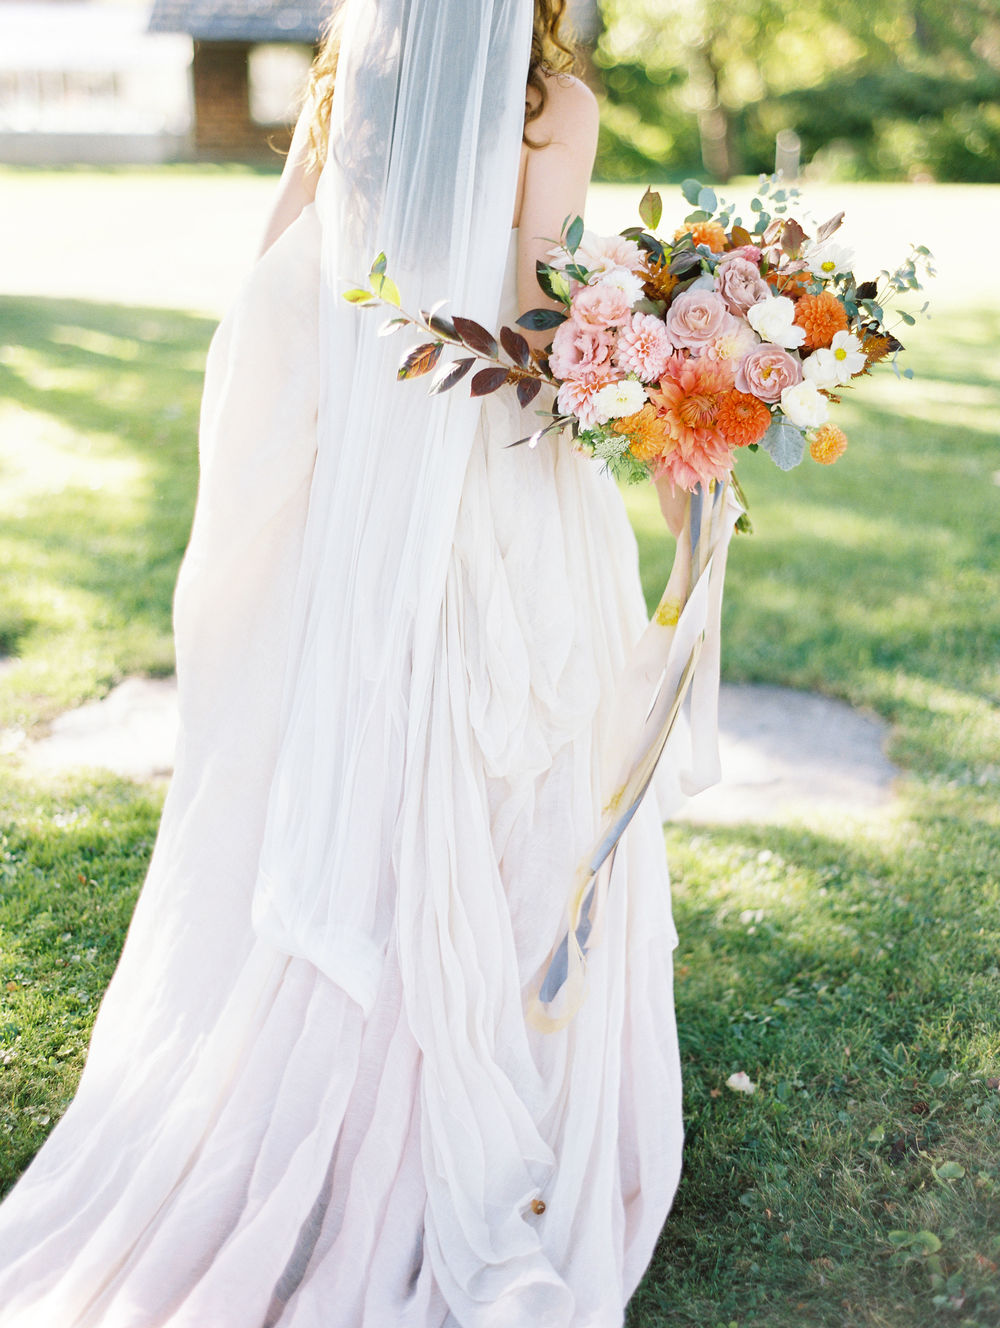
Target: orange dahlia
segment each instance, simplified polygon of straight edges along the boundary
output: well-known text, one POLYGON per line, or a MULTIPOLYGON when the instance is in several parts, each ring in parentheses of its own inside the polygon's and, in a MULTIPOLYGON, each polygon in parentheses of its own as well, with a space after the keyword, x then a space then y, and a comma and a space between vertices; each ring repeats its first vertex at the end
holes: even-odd
POLYGON ((718 418, 722 402, 733 386, 733 368, 730 362, 704 359, 688 359, 675 354, 670 360, 658 388, 649 388, 649 396, 669 441, 669 446, 662 453, 658 473, 666 473, 673 483, 686 490, 711 480, 724 478, 732 468, 732 450, 719 427, 718 418))
POLYGON ((825 465, 833 464, 847 449, 847 437, 840 428, 830 423, 826 423, 810 433, 810 455, 817 463, 825 465))
POLYGON ((832 292, 824 291, 818 295, 802 294, 796 303, 794 322, 806 330, 805 347, 812 349, 829 347, 837 333, 848 329, 847 314, 842 304, 832 292))
POLYGON ((676 231, 673 239, 678 240, 687 235, 691 236, 695 245, 704 244, 714 253, 720 253, 725 250, 727 242, 725 229, 720 223, 712 221, 690 223, 676 231))
POLYGON ((648 403, 635 414, 612 421, 611 426, 615 433, 628 437, 631 452, 638 460, 648 463, 654 461, 670 444, 670 439, 655 407, 648 403))
POLYGON ((734 388, 721 399, 717 419, 719 430, 731 446, 745 446, 759 442, 769 428, 771 421, 771 413, 766 404, 752 394, 741 392, 734 388))

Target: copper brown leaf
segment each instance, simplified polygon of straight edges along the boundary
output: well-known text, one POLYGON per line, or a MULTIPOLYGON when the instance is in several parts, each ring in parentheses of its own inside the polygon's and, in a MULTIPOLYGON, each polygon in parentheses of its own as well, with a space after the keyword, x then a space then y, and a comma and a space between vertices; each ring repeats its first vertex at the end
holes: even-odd
POLYGON ((495 339, 485 328, 475 321, 457 316, 453 320, 455 330, 467 346, 481 356, 488 358, 496 358, 499 353, 499 348, 495 339))
POLYGON ((509 327, 503 326, 500 331, 500 340, 503 348, 514 363, 522 368, 526 368, 530 365, 531 359, 529 344, 523 336, 509 327))
POLYGON ((410 351, 404 358, 399 367, 397 374, 398 380, 405 380, 424 375, 432 370, 437 364, 443 349, 442 343, 437 342, 423 344, 410 351))
POLYGON ((788 218, 785 222, 782 230, 781 239, 782 250, 794 257, 798 255, 806 238, 805 232, 800 224, 793 218, 788 218))
POLYGON ((844 219, 845 213, 842 211, 836 214, 820 226, 816 234, 816 244, 818 245, 823 243, 833 234, 838 230, 844 219))
POLYGON ((429 390, 430 394, 435 395, 448 391, 461 381, 476 362, 476 357, 465 357, 455 361, 446 363, 440 367, 433 380, 429 390))
POLYGON ((508 381, 509 371, 502 367, 489 367, 479 371, 473 377, 471 383, 471 396, 476 397, 481 397, 496 391, 508 381))
POLYGON ((540 380, 524 378, 518 381, 516 389, 518 401, 522 408, 528 407, 537 397, 542 385, 540 380))

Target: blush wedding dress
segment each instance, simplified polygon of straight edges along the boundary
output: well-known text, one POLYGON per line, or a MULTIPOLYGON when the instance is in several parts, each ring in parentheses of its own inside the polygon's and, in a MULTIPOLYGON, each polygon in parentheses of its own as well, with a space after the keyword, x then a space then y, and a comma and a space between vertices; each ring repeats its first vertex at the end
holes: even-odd
MULTIPOLYGON (((120 964, 101 1008, 77 1097, 0 1211, 0 1327, 38 1328, 616 1328, 647 1263, 677 1187, 681 1149, 681 1084, 672 999, 673 927, 659 804, 647 797, 619 848, 600 939, 588 959, 586 1001, 561 1032, 538 1032, 525 1013, 563 927, 572 872, 598 825, 602 780, 619 757, 607 702, 646 621, 633 536, 619 492, 600 467, 550 436, 534 449, 507 447, 533 425, 508 393, 450 406, 442 427, 455 478, 407 477, 405 448, 368 474, 356 457, 322 489, 353 440, 328 362, 332 336, 352 336, 376 360, 375 339, 359 328, 374 316, 324 302, 332 199, 322 191, 256 265, 212 342, 206 371, 197 513, 174 604, 182 735, 155 851, 120 964), (441 508, 447 538, 434 546, 441 508)), ((408 445, 442 404, 420 385, 383 380, 362 406, 388 410, 408 445)), ((515 319, 517 233, 498 230, 499 296, 482 320, 515 319)), ((436 13, 454 3, 509 23, 523 63, 530 5, 518 0, 434 0, 436 13)), ((351 52, 364 44, 348 27, 338 84, 352 90, 351 52)), ((378 10, 413 15, 420 0, 379 0, 378 10)), ((372 0, 349 0, 370 17, 372 0)))

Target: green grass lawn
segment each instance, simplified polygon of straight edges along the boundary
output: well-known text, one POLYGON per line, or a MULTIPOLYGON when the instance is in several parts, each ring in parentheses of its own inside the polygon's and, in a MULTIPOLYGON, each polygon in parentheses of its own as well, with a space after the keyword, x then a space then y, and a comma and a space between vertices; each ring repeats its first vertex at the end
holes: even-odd
MULTIPOLYGON (((724 628, 726 677, 812 687, 876 711, 892 723, 891 755, 905 770, 894 808, 841 826, 668 828, 678 926, 677 1003, 686 1082, 687 1171, 653 1264, 630 1310, 629 1327, 903 1328, 1000 1326, 1000 610, 996 597, 1000 541, 995 354, 1000 318, 986 292, 977 308, 946 307, 911 336, 912 384, 882 373, 840 409, 852 445, 838 465, 780 474, 763 454, 739 463, 757 531, 731 550, 724 628), (751 1098, 724 1087, 731 1072, 744 1069, 759 1088, 751 1098)), ((0 728, 27 730, 128 673, 170 669, 169 595, 189 524, 196 476, 194 441, 200 375, 211 322, 176 309, 68 299, 0 299, 0 551, 5 569, 0 619, 0 728)), ((0 783, 0 1190, 12 1183, 67 1102, 80 1068, 91 1021, 115 960, 156 832, 159 793, 110 778, 26 782, 11 762, 0 783)), ((669 552, 648 492, 628 492, 650 600, 661 590, 669 552)))

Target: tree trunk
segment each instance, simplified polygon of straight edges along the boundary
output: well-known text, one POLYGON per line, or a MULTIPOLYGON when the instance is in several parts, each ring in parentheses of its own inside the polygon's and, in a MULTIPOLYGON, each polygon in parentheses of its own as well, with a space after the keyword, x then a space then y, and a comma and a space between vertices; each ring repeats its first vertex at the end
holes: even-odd
POLYGON ((688 48, 689 79, 696 107, 702 159, 706 171, 710 177, 725 182, 739 171, 740 163, 734 140, 732 114, 720 97, 719 70, 712 57, 709 42, 688 48))

